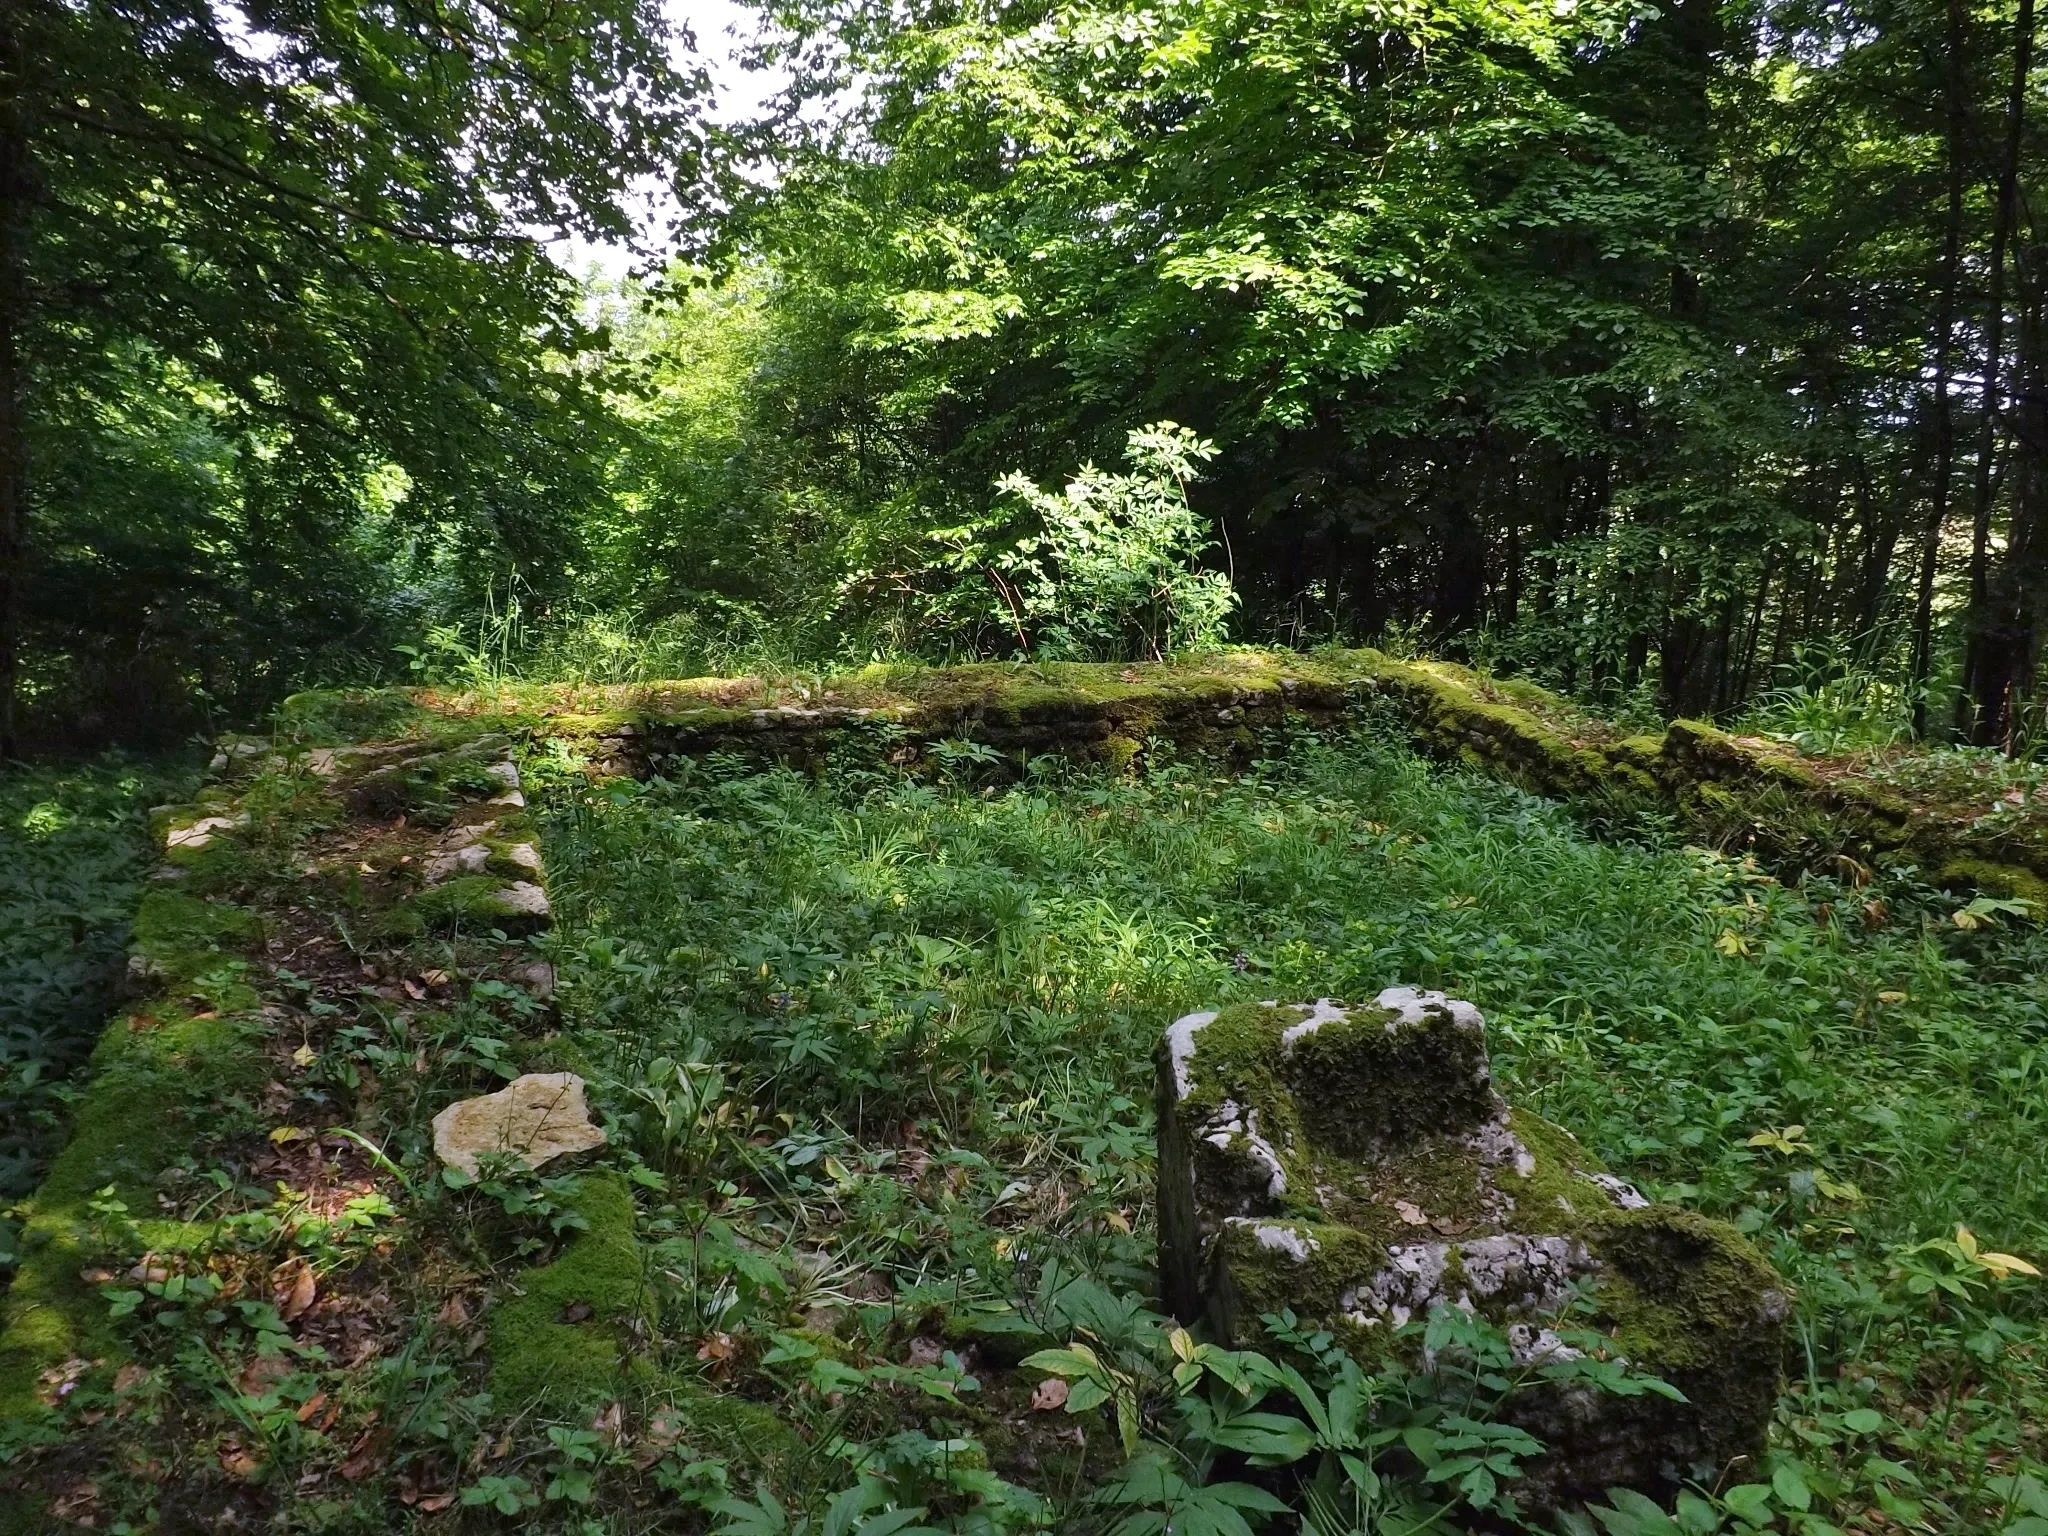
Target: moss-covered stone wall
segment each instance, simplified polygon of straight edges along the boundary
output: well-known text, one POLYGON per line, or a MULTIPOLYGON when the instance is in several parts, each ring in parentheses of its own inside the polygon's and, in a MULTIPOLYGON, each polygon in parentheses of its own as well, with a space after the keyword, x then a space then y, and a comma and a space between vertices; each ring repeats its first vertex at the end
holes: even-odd
POLYGON ((614 688, 509 687, 489 694, 316 693, 293 700, 281 723, 303 739, 343 740, 364 725, 387 731, 408 712, 446 730, 461 722, 569 743, 605 772, 643 776, 714 751, 809 764, 841 751, 915 764, 939 741, 964 739, 1006 755, 1058 752, 1128 769, 1163 744, 1240 764, 1283 746, 1289 730, 1334 722, 1376 705, 1426 753, 1573 803, 1599 821, 1650 808, 1673 814, 1703 843, 1753 851, 1783 869, 1838 856, 1909 861, 1934 883, 2028 899, 2048 910, 2048 816, 1982 817, 1980 807, 1912 803, 1847 762, 1804 757, 1789 748, 1684 719, 1655 734, 1629 734, 1539 688, 1438 661, 1400 661, 1370 648, 1300 653, 1239 650, 1192 662, 985 664, 948 668, 890 666, 815 678, 702 679, 614 688))

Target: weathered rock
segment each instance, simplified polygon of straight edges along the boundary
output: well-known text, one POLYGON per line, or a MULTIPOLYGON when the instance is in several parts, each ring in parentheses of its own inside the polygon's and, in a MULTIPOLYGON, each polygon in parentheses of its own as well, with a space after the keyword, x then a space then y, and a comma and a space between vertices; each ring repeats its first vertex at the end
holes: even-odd
POLYGON ((506 1152, 527 1168, 536 1169, 559 1157, 591 1150, 606 1143, 606 1134, 590 1122, 582 1079, 571 1072, 522 1075, 496 1093, 459 1101, 444 1108, 433 1120, 435 1153, 445 1163, 475 1177, 482 1156, 506 1152))
POLYGON ((1654 1205, 1603 1168, 1561 1128, 1504 1104, 1493 1090, 1479 1010, 1436 993, 1394 987, 1369 1004, 1243 1005, 1178 1019, 1167 1031, 1159 1056, 1161 1270, 1164 1300, 1185 1321, 1203 1317, 1224 1339, 1254 1340, 1257 1315, 1289 1308, 1368 1358, 1411 1349, 1393 1331, 1443 1305, 1479 1312, 1504 1326, 1523 1358, 1537 1362, 1564 1347, 1547 1326, 1576 1296, 1594 1309, 1573 1324, 1607 1332, 1621 1358, 1676 1385, 1686 1402, 1551 1384, 1516 1395, 1509 1413, 1550 1448, 1513 1487, 1525 1512, 1555 1509, 1621 1485, 1665 1497, 1690 1478, 1711 1484, 1730 1463, 1760 1454, 1777 1384, 1788 1298, 1774 1270, 1732 1227, 1671 1206, 1654 1205))
POLYGON ((532 920, 546 920, 550 915, 550 904, 544 889, 530 882, 518 881, 502 887, 496 894, 496 898, 503 907, 507 916, 532 920))
POLYGON ((483 873, 489 861, 490 851, 485 844, 475 841, 468 841, 429 856, 424 866, 424 879, 430 886, 460 875, 483 873))
POLYGON ((172 827, 166 835, 166 847, 170 850, 186 849, 195 850, 211 843, 216 833, 241 827, 247 823, 247 814, 204 816, 186 826, 172 827))

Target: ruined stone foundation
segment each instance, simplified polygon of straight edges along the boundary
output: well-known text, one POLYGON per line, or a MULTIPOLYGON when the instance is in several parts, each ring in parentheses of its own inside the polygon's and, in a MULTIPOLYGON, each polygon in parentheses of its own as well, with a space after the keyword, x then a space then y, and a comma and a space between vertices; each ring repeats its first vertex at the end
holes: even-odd
POLYGON ((1230 1342, 1256 1344, 1259 1314, 1287 1309, 1369 1358, 1419 1351, 1400 1326, 1444 1305, 1475 1311, 1502 1325, 1526 1360, 1539 1362, 1569 1347, 1552 1328, 1575 1305, 1569 1326, 1607 1334, 1616 1355, 1676 1386, 1686 1400, 1601 1393, 1580 1385, 1543 1384, 1510 1398, 1510 1416, 1550 1448, 1513 1488, 1525 1513, 1587 1501, 1618 1485, 1666 1498, 1690 1480, 1713 1485, 1726 1468, 1759 1457, 1777 1386, 1788 1297, 1775 1271, 1733 1227, 1672 1206, 1653 1204, 1601 1166, 1562 1128, 1505 1104, 1494 1091, 1479 1010, 1439 993, 1392 987, 1370 1003, 1253 1004, 1188 1015, 1168 1029, 1158 1059, 1162 1293, 1171 1311, 1230 1342))

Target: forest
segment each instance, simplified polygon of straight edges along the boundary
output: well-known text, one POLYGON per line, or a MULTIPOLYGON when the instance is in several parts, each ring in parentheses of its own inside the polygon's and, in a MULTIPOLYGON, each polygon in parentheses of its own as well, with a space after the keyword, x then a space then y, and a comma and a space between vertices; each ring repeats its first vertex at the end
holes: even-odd
POLYGON ((66 1531, 778 1536, 2048 1535, 2048 1182, 2040 1177, 2048 1018, 2048 73, 2030 0, 17 0, 0 6, 0 1536, 66 1531))
POLYGON ((690 34, 687 14, 612 1, 539 10, 30 4, 9 22, 0 329, 0 683, 23 745, 158 741, 248 718, 298 687, 440 675, 468 658, 524 674, 607 679, 741 667, 1111 654, 1139 637, 1076 632, 1019 611, 1004 562, 1045 531, 1003 477, 1045 485, 1120 459, 1131 430, 1177 422, 1213 449, 1187 479, 1194 523, 1149 531, 1158 558, 1227 575, 1237 599, 1211 621, 1219 639, 1295 644, 1397 637, 1628 712, 1728 716, 1788 688, 1853 698, 1899 735, 2027 750, 2039 728, 2044 269, 2030 180, 2042 157, 2031 7, 1640 5, 763 6, 738 37, 690 34), (607 280, 564 271, 546 238, 576 237, 630 254, 607 280), (721 112, 707 60, 764 94, 753 115, 721 112))

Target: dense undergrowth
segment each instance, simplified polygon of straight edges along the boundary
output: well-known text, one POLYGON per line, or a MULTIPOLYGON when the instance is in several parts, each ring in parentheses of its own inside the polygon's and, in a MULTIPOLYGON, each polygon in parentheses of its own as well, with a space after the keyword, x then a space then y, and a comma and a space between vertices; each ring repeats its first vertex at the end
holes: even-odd
MULTIPOLYGON (((2048 1190, 2038 1180, 2042 940, 1897 881, 1786 888, 1746 865, 1694 849, 1599 846, 1554 807, 1491 784, 1434 776, 1410 757, 1347 737, 1230 781, 1189 766, 1115 783, 1047 763, 1020 784, 978 787, 973 749, 956 750, 943 785, 846 768, 816 780, 711 761, 676 779, 557 794, 550 841, 582 1043, 620 1090, 638 1150, 677 1182, 653 1222, 701 1267, 667 1326, 698 1333, 712 1377, 780 1392, 783 1409, 829 1446, 836 1415, 799 1387, 801 1354, 774 1330, 819 1305, 906 1315, 1028 1298, 1048 1265, 1142 1298, 1150 1283, 1151 1051, 1161 1025, 1184 1007, 1236 998, 1368 995, 1395 981, 1446 987, 1485 1008, 1507 1091, 1561 1121, 1656 1193, 1734 1218, 1798 1285, 1797 1342, 1769 1468, 1754 1469, 1746 1510, 1806 1529, 2021 1529, 2043 1393, 2035 1288, 1972 1252, 2039 1249, 2048 1233, 2048 1190)), ((939 1440, 979 1431, 999 1469, 1048 1493, 1021 1414, 983 1411, 920 1427, 939 1440)), ((860 1451, 783 1468, 782 1501, 805 1508, 848 1481, 860 1451)))
MULTIPOLYGON (((106 759, 93 765, 0 772, 0 1205, 26 1194, 64 1125, 65 1077, 92 1048, 124 971, 128 920, 151 859, 144 812, 152 800, 166 798, 181 777, 175 769, 106 759)), ((0 1222, 0 1267, 11 1260, 11 1237, 0 1222)))
POLYGON ((1997 901, 1947 896, 1859 864, 1791 890, 1744 861, 1681 846, 1651 818, 1603 844, 1557 806, 1483 779, 1432 770, 1372 727, 1313 735, 1236 777, 1150 751, 1145 771, 1119 778, 1046 756, 1018 776, 986 747, 940 741, 908 772, 851 745, 808 775, 713 755, 646 782, 592 778, 560 743, 526 762, 557 924, 529 942, 554 961, 556 1015, 515 976, 527 943, 484 932, 403 936, 371 892, 405 865, 436 794, 374 805, 287 764, 247 781, 248 830, 192 875, 264 904, 281 950, 199 958, 180 1008, 256 1045, 271 1081, 204 1107, 153 1191, 94 1197, 86 1241, 110 1255, 89 1277, 122 1366, 67 1359, 39 1379, 49 1410, 0 1423, 0 1489, 29 1489, 10 1531, 90 1518, 98 1528, 772 1533, 1412 1531, 1498 1522, 1529 1448, 1489 1407, 1518 1384, 1494 1335, 1437 1317, 1442 1372, 1371 1374, 1282 1326, 1260 1356, 1201 1350, 1155 1310, 1151 1051, 1165 1022, 1190 1007, 1239 999, 1367 996, 1395 981, 1447 988, 1482 1005, 1504 1089, 1567 1126, 1650 1192, 1735 1220, 1798 1287, 1792 1346, 1768 1461, 1685 1497, 1673 1518, 1623 1498, 1590 1516, 1604 1532, 2043 1531, 2041 1297, 2023 1262, 2048 1247, 2048 1190, 2034 1177, 2043 1099, 2042 934, 1997 901), (433 1110, 526 1069, 582 1071, 613 1144, 581 1171, 449 1185, 428 1150, 433 1110))

